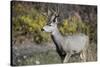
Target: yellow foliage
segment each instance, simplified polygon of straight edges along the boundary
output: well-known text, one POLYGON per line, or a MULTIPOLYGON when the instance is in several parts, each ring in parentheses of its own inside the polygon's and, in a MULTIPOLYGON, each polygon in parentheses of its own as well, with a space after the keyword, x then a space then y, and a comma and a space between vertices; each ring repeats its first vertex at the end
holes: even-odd
MULTIPOLYGON (((15 29, 13 29, 15 32, 19 30, 20 28, 21 30, 19 31, 24 32, 31 32, 34 34, 32 36, 35 42, 37 43, 41 43, 43 41, 48 42, 46 41, 50 41, 50 37, 47 33, 43 33, 41 30, 43 27, 47 22, 45 21, 47 21, 47 17, 42 15, 41 14, 39 10, 38 10, 34 7, 31 8, 23 6, 24 5, 19 4, 14 6, 13 7, 14 12, 15 11, 17 16, 12 17, 13 23, 14 24, 13 27, 15 29), (25 28, 22 28, 24 24, 25 28)), ((59 29, 62 34, 65 35, 71 34, 79 32, 83 32, 88 33, 86 32, 90 30, 89 29, 87 25, 82 22, 79 22, 81 21, 76 18, 78 17, 73 16, 72 18, 71 16, 71 21, 68 20, 70 19, 61 19, 64 21, 60 23, 62 24, 59 25, 59 29)))
POLYGON ((68 21, 68 19, 64 19, 62 23, 61 24, 60 28, 59 29, 62 34, 65 35, 76 33, 81 32, 79 33, 84 32, 86 33, 88 28, 87 25, 84 25, 86 24, 77 19, 77 17, 73 16, 72 18, 71 16, 71 21, 68 21))

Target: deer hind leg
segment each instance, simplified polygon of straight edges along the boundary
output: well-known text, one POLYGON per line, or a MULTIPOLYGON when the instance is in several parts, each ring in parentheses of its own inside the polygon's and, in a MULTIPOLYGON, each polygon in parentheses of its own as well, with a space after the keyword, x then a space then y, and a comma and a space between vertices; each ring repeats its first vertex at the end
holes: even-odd
POLYGON ((82 62, 86 62, 86 50, 83 50, 80 55, 80 57, 82 61, 82 62))
POLYGON ((67 63, 71 55, 71 54, 72 53, 68 52, 64 59, 63 63, 67 63))

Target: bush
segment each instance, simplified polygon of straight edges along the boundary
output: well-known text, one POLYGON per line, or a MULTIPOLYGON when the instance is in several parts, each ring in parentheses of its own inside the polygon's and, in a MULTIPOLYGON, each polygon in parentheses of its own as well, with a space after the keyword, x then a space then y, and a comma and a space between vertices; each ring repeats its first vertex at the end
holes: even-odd
MULTIPOLYGON (((22 35, 26 37, 27 38, 26 36, 31 36, 29 37, 34 39, 32 40, 37 43, 46 42, 50 42, 51 40, 49 35, 47 34, 49 33, 45 33, 40 30, 46 25, 44 24, 46 24, 48 19, 47 18, 47 17, 41 14, 41 9, 44 7, 29 5, 26 3, 15 3, 13 4, 12 5, 12 30, 13 34, 12 34, 14 38, 19 37, 17 36, 22 35)), ((72 16, 70 20, 68 18, 66 19, 61 19, 64 21, 62 22, 58 25, 59 30, 62 34, 63 35, 67 35, 71 34, 70 35, 74 33, 84 33, 89 36, 91 41, 96 41, 96 38, 98 37, 95 36, 97 33, 93 31, 96 31, 95 25, 93 28, 93 24, 84 22, 76 17, 77 16, 72 16)))

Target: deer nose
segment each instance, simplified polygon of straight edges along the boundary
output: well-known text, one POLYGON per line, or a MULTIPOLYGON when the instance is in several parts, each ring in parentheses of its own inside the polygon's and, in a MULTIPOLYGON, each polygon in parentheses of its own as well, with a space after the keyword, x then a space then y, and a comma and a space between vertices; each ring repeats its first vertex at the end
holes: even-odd
POLYGON ((41 30, 42 31, 44 31, 43 27, 41 30))

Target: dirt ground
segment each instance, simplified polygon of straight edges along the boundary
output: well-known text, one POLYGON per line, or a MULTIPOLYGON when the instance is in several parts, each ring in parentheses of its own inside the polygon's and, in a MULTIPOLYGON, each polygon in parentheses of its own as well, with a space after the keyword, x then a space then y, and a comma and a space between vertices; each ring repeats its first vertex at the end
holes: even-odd
MULTIPOLYGON (((30 42, 24 42, 24 43, 19 45, 17 44, 13 45, 12 48, 12 65, 16 66, 19 65, 17 66, 22 65, 33 65, 48 64, 57 64, 61 63, 61 60, 59 56, 56 51, 55 45, 52 43, 46 43, 42 45, 43 44, 37 44, 30 42)), ((97 51, 96 44, 92 43, 91 45, 90 43, 90 46, 88 50, 88 57, 87 62, 92 62, 97 60, 97 51)), ((81 62, 81 60, 79 56, 80 55, 73 55, 75 56, 71 56, 71 58, 70 58, 68 63, 74 63, 79 62, 77 63, 81 62)))

